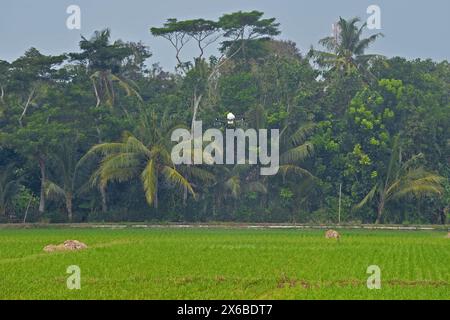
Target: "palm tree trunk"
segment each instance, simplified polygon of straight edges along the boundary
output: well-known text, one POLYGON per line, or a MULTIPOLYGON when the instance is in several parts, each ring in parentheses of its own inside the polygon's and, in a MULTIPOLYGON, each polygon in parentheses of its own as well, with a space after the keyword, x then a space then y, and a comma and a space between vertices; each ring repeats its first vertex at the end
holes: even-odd
POLYGON ((106 186, 101 185, 100 184, 99 189, 101 195, 102 211, 104 213, 106 213, 108 210, 107 202, 106 191, 106 186))
POLYGON ((107 81, 107 85, 109 89, 108 89, 110 92, 111 101, 111 105, 113 106, 115 101, 115 96, 113 84, 111 79, 107 78, 106 81, 107 81))
POLYGON ((206 198, 205 200, 205 196, 203 194, 202 199, 204 204, 203 207, 203 215, 206 216, 208 207, 208 203, 206 198))
POLYGON ((375 224, 380 224, 383 215, 385 204, 385 199, 382 197, 380 200, 380 202, 378 208, 377 220, 376 220, 375 224))
MULTIPOLYGON (((104 186, 100 184, 99 187, 99 191, 101 196, 102 212, 105 213, 108 211, 106 190, 106 186, 104 186)), ((100 129, 97 124, 96 129, 98 136, 98 143, 101 144, 102 142, 100 129)), ((95 87, 95 82, 94 85, 95 87)))
POLYGON ((212 210, 214 220, 216 216, 216 213, 217 209, 216 211, 217 204, 215 199, 213 199, 212 202, 212 210))
POLYGON ((67 193, 66 196, 66 207, 68 215, 69 222, 72 222, 73 216, 73 212, 72 207, 73 209, 72 199, 72 195, 71 193, 67 193))
POLYGON ((450 211, 450 205, 448 205, 448 206, 444 208, 441 212, 441 220, 443 225, 446 225, 447 221, 447 217, 450 211))
POLYGON ((41 179, 40 194, 39 213, 42 214, 45 212, 45 191, 46 173, 46 169, 45 160, 41 157, 38 158, 40 170, 41 179))
POLYGON ((187 204, 188 190, 185 186, 183 192, 183 205, 185 208, 187 204))
POLYGON ((96 108, 100 107, 101 101, 97 87, 95 83, 95 80, 92 80, 93 84, 94 91, 96 98, 96 108))
POLYGON ((159 206, 158 201, 158 183, 156 183, 156 188, 155 192, 154 207, 157 211, 158 208, 158 204, 159 206))
POLYGON ((30 199, 27 206, 24 217, 23 222, 24 223, 26 223, 26 221, 28 214, 29 208, 30 210, 31 203, 33 199, 34 198, 30 198, 30 199))

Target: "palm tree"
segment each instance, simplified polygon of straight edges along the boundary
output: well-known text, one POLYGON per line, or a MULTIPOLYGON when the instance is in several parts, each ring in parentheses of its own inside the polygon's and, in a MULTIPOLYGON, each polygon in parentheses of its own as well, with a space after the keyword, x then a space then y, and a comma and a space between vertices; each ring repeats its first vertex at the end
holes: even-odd
POLYGON ((115 96, 115 92, 114 83, 117 83, 129 96, 133 95, 142 100, 134 84, 127 80, 123 79, 120 75, 121 68, 124 60, 130 57, 134 54, 132 48, 121 41, 117 41, 112 44, 110 42, 110 29, 100 31, 96 31, 91 39, 87 39, 83 36, 80 45, 81 53, 73 53, 69 55, 74 60, 87 62, 94 91, 97 101, 97 108, 104 100, 108 106, 114 106, 115 96))
POLYGON ((4 168, 0 172, 0 216, 5 216, 8 206, 12 204, 11 203, 15 195, 19 192, 21 184, 20 183, 22 179, 21 177, 17 178, 14 169, 14 165, 10 164, 4 168))
POLYGON ((281 133, 280 138, 281 149, 280 162, 280 171, 284 178, 290 173, 310 179, 315 177, 309 172, 298 164, 314 154, 314 146, 312 142, 306 140, 311 133, 316 128, 316 124, 311 122, 307 122, 296 128, 294 126, 287 124, 281 133))
POLYGON ((367 69, 369 64, 373 59, 382 56, 371 54, 365 54, 366 49, 379 38, 383 36, 381 32, 362 39, 363 32, 367 25, 367 23, 362 24, 359 28, 357 25, 361 20, 357 17, 347 20, 341 18, 337 24, 338 32, 337 37, 332 36, 321 39, 319 43, 329 51, 319 51, 312 49, 310 54, 316 58, 316 62, 322 67, 329 68, 333 71, 348 72, 353 69, 357 69, 366 75, 370 75, 367 69))
POLYGON ((64 199, 69 221, 71 222, 73 218, 73 199, 87 188, 86 187, 78 183, 79 177, 78 170, 82 162, 81 158, 78 162, 75 150, 71 149, 67 144, 63 144, 59 153, 55 154, 57 172, 54 175, 56 179, 54 180, 47 179, 45 182, 45 197, 57 199, 55 200, 64 199))
POLYGON ((267 188, 264 183, 260 178, 258 174, 259 170, 258 166, 244 165, 237 165, 233 166, 219 166, 217 171, 215 180, 211 187, 214 188, 214 201, 213 212, 215 216, 218 208, 222 207, 225 200, 230 199, 237 200, 244 194, 251 192, 254 192, 263 194, 267 193, 267 188))
MULTIPOLYGON (((283 180, 283 184, 289 184, 288 177, 298 176, 301 180, 295 180, 295 188, 296 192, 299 196, 295 204, 298 209, 302 208, 310 197, 310 187, 314 185, 313 183, 317 178, 302 166, 302 162, 313 155, 314 151, 314 146, 312 142, 307 140, 316 127, 316 124, 310 122, 306 122, 298 127, 287 124, 281 133, 280 140, 281 145, 280 166, 279 172, 282 174, 283 180)), ((295 223, 295 217, 294 210, 292 210, 292 222, 295 223)))
POLYGON ((185 176, 176 168, 171 159, 169 142, 170 138, 169 134, 171 131, 165 122, 159 122, 155 114, 151 114, 150 117, 144 116, 136 136, 129 132, 124 133, 121 141, 114 143, 103 143, 92 147, 86 156, 97 154, 102 155, 102 160, 98 169, 93 176, 93 182, 105 186, 110 182, 124 182, 136 178, 140 178, 145 194, 146 200, 148 204, 158 208, 158 190, 162 179, 172 185, 187 189, 189 193, 195 197, 196 195, 191 184, 185 176))
POLYGON ((366 205, 376 197, 377 205, 377 215, 376 224, 381 223, 386 204, 393 200, 402 198, 409 195, 420 197, 425 195, 434 194, 441 195, 443 191, 443 186, 444 178, 432 172, 427 171, 422 167, 415 166, 416 161, 424 156, 419 154, 404 162, 402 160, 401 149, 399 143, 399 137, 395 137, 393 149, 385 177, 377 182, 365 197, 355 208, 359 209, 366 205))
MULTIPOLYGON (((313 155, 314 151, 314 145, 309 141, 307 139, 315 129, 317 125, 312 122, 306 122, 298 126, 298 120, 293 118, 293 114, 289 112, 289 106, 286 111, 288 114, 288 118, 283 121, 281 125, 282 129, 280 133, 280 171, 284 177, 289 173, 292 173, 301 176, 311 178, 313 177, 309 171, 301 167, 299 163, 313 155)), ((257 105, 248 111, 245 116, 250 126, 257 129, 267 127, 266 120, 267 116, 264 107, 261 105, 257 105)))

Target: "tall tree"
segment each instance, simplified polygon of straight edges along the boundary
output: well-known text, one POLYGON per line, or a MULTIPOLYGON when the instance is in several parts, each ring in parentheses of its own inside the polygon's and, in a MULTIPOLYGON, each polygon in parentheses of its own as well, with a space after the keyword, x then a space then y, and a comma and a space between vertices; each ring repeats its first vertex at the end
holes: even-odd
POLYGON ((39 212, 43 213, 45 209, 44 187, 46 179, 46 166, 48 147, 54 139, 56 132, 63 128, 50 120, 52 115, 50 111, 52 108, 51 103, 52 97, 58 85, 59 72, 57 68, 65 59, 65 55, 55 56, 48 56, 41 54, 36 48, 30 48, 24 55, 13 62, 10 67, 8 98, 8 107, 12 120, 3 129, 0 133, 0 137, 5 145, 20 151, 24 157, 38 164, 40 171, 41 186, 39 212))
POLYGON ((38 106, 40 100, 45 99, 47 93, 54 81, 54 77, 57 72, 56 67, 62 63, 67 58, 63 55, 57 56, 48 56, 41 54, 36 48, 31 48, 25 52, 24 56, 20 57, 11 64, 10 84, 14 88, 15 96, 19 99, 12 104, 16 104, 21 108, 21 112, 18 121, 22 128, 24 119, 29 111, 30 107, 38 106))
POLYGON ((337 27, 337 35, 324 38, 318 42, 329 51, 312 50, 311 54, 315 57, 318 64, 323 67, 329 68, 333 71, 348 73, 353 69, 359 70, 365 75, 371 75, 368 70, 369 63, 376 58, 381 57, 380 55, 368 54, 364 54, 370 45, 383 35, 380 33, 373 34, 367 38, 363 38, 363 33, 368 23, 365 23, 358 27, 358 23, 360 22, 360 18, 354 18, 347 20, 340 17, 337 27))
POLYGON ((238 53, 244 49, 245 45, 249 42, 261 39, 267 39, 280 33, 278 29, 279 24, 275 22, 275 18, 267 19, 262 18, 264 13, 259 11, 245 12, 240 11, 230 14, 226 14, 219 18, 218 22, 202 19, 179 21, 176 19, 168 19, 164 26, 159 28, 151 28, 151 33, 155 36, 162 37, 168 40, 175 49, 178 63, 178 67, 182 69, 187 76, 188 82, 192 83, 192 129, 197 117, 204 95, 213 82, 217 83, 219 71, 224 65, 238 53), (199 54, 193 61, 183 62, 180 54, 190 40, 195 40, 199 48, 199 54), (222 53, 220 57, 211 59, 212 63, 208 64, 203 59, 205 51, 204 50, 222 37, 223 41, 220 49, 222 53))
POLYGON ((124 61, 131 58, 136 52, 133 48, 121 41, 116 41, 110 44, 110 29, 100 31, 96 31, 91 39, 82 38, 79 45, 82 53, 70 53, 71 60, 80 61, 86 63, 89 70, 94 92, 97 100, 96 106, 98 107, 103 102, 112 107, 115 101, 115 88, 114 83, 116 83, 125 91, 127 95, 133 95, 141 99, 136 87, 133 83, 122 78, 120 74, 124 61))

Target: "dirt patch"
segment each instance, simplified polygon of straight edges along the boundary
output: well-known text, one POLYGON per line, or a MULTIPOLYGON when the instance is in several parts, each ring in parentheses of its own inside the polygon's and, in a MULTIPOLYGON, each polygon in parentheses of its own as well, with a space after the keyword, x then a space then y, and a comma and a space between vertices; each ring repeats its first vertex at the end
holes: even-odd
POLYGON ((310 282, 306 280, 289 278, 284 275, 278 280, 277 284, 277 288, 281 289, 287 287, 288 287, 292 288, 297 286, 301 286, 306 289, 309 289, 313 287, 313 284, 310 282))
POLYGON ((385 282, 387 283, 386 284, 394 286, 407 287, 414 287, 421 286, 434 287, 449 286, 450 284, 450 283, 449 283, 445 281, 440 281, 420 280, 415 281, 399 280, 389 280, 385 282))
POLYGON ((51 252, 70 251, 75 251, 87 249, 87 245, 77 240, 67 240, 63 243, 58 245, 48 245, 42 249, 46 252, 51 252))
MULTIPOLYGON (((366 281, 359 280, 355 279, 328 281, 321 282, 319 281, 310 281, 302 279, 298 279, 288 278, 284 276, 277 281, 277 289, 300 287, 307 289, 318 289, 328 287, 351 287, 366 286, 366 281)), ((443 281, 418 280, 414 281, 404 280, 397 280, 388 280, 382 281, 382 285, 394 286, 401 287, 441 287, 450 286, 450 283, 443 281)))
POLYGON ((227 279, 223 276, 219 276, 221 275, 215 277, 215 281, 219 283, 227 281, 225 280, 227 279))
POLYGON ((326 239, 335 239, 339 240, 341 236, 338 231, 332 230, 328 230, 325 234, 326 239))

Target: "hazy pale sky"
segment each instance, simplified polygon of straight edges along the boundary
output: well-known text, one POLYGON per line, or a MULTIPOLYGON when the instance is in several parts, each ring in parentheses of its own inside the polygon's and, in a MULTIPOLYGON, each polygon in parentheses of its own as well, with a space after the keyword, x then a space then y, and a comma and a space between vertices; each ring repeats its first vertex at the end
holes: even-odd
MULTIPOLYGON (((111 29, 113 39, 121 38, 126 41, 142 41, 151 48, 153 55, 149 63, 160 62, 163 67, 172 69, 175 64, 173 50, 165 40, 152 37, 149 31, 150 26, 161 26, 167 18, 185 19, 198 17, 214 19, 227 12, 258 10, 265 12, 265 17, 275 17, 281 24, 282 35, 278 38, 295 41, 304 53, 312 45, 317 45, 317 41, 331 33, 331 24, 340 16, 347 18, 358 16, 365 20, 370 16, 366 12, 368 5, 377 5, 381 7, 382 31, 386 35, 372 47, 371 51, 388 56, 401 56, 409 58, 431 58, 437 60, 450 60, 450 0, 250 0, 165 0, 161 1, 145 0, 0 0, 0 59, 11 61, 23 54, 26 49, 35 47, 45 54, 55 54, 73 51, 77 51, 80 34, 90 38, 94 30, 99 30, 107 27, 111 29), (66 10, 69 5, 78 5, 81 9, 81 30, 69 30, 66 26, 67 15, 66 10)), ((194 55, 187 50, 186 60, 194 55)))

